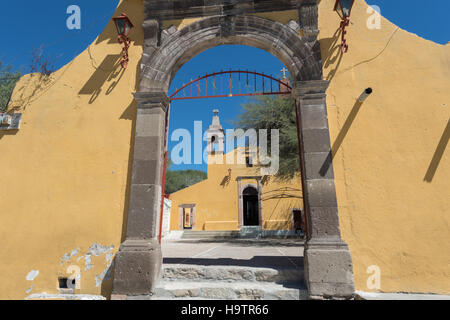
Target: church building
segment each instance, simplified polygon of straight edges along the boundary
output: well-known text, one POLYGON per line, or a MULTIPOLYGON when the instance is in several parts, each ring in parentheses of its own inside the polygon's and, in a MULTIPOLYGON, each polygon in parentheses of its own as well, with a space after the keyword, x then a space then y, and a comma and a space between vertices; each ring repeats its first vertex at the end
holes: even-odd
POLYGON ((303 204, 300 176, 297 176, 290 180, 278 179, 274 176, 262 175, 259 167, 252 159, 251 148, 239 147, 226 153, 224 149, 224 131, 220 123, 219 111, 215 109, 212 123, 206 132, 208 160, 207 179, 170 195, 172 201, 170 230, 219 231, 253 229, 272 231, 278 230, 285 234, 304 231, 303 204), (231 158, 235 161, 226 161, 231 158))

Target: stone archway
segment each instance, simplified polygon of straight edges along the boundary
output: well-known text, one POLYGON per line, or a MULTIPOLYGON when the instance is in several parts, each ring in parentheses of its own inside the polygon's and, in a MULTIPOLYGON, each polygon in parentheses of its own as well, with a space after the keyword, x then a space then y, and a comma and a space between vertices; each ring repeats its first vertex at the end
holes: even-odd
POLYGON ((301 127, 300 133, 302 180, 308 229, 307 240, 305 247, 305 277, 310 297, 315 298, 331 297, 350 298, 354 292, 352 261, 348 248, 340 235, 336 194, 331 159, 331 150, 326 105, 326 90, 329 82, 322 80, 322 68, 320 45, 316 38, 318 33, 317 0, 286 1, 281 4, 275 1, 241 1, 231 5, 228 1, 215 1, 213 6, 201 1, 194 6, 191 1, 145 1, 148 9, 148 19, 144 22, 145 42, 142 64, 140 91, 135 94, 135 99, 139 102, 136 124, 134 155, 126 240, 122 244, 116 257, 113 295, 150 295, 160 274, 162 260, 161 247, 157 240, 160 215, 161 188, 166 108, 169 103, 167 92, 171 81, 180 67, 195 55, 207 49, 223 44, 242 44, 256 47, 270 52, 284 63, 294 78, 293 98, 295 98, 301 127), (254 13, 298 9, 299 23, 294 22, 290 26, 253 15, 254 13), (179 30, 174 27, 161 31, 161 21, 198 16, 199 20, 179 30), (326 161, 330 163, 328 172, 324 173, 319 170, 326 161), (304 36, 300 36, 295 26, 300 28, 304 36))
MULTIPOLYGON (((172 79, 182 65, 201 52, 214 47, 225 44, 241 44, 262 49, 276 56, 288 69, 295 80, 320 80, 322 76, 322 69, 319 43, 317 41, 309 42, 299 37, 293 29, 280 23, 256 16, 244 15, 238 16, 218 16, 208 17, 193 23, 187 27, 176 31, 162 38, 159 43, 154 39, 153 45, 146 40, 146 49, 144 55, 140 87, 140 92, 158 91, 167 92, 172 79)), ((145 21, 144 25, 145 35, 153 35, 159 24, 155 21, 145 21)))

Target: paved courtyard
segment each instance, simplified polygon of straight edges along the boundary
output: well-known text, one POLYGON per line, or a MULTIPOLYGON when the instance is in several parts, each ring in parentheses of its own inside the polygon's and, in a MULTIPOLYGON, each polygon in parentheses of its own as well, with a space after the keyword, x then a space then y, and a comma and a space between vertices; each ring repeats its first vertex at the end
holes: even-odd
POLYGON ((162 244, 163 260, 163 264, 186 264, 212 266, 237 266, 263 268, 303 268, 303 258, 304 240, 261 239, 259 240, 251 239, 208 240, 206 239, 181 239, 179 240, 163 240, 162 244))

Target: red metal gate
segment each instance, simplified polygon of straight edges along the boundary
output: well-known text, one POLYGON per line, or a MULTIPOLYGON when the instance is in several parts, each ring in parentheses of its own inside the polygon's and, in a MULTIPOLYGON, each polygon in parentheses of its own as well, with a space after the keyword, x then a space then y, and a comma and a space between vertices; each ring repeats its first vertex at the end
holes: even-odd
POLYGON ((171 101, 180 100, 210 98, 235 97, 249 96, 270 95, 290 94, 292 89, 287 78, 277 79, 270 75, 254 71, 230 70, 207 74, 191 81, 175 91, 170 97, 171 101))
MULTIPOLYGON (((194 99, 234 97, 273 95, 290 95, 292 90, 289 81, 286 77, 286 71, 285 67, 282 71, 284 75, 283 79, 277 79, 270 75, 254 71, 242 70, 233 70, 217 72, 202 76, 185 84, 170 95, 170 101, 194 99)), ((165 188, 165 182, 167 167, 169 126, 170 110, 170 103, 166 113, 165 143, 161 203, 159 234, 159 242, 161 243, 162 226, 164 206, 165 188)), ((297 128, 298 126, 298 117, 297 119, 297 128)))

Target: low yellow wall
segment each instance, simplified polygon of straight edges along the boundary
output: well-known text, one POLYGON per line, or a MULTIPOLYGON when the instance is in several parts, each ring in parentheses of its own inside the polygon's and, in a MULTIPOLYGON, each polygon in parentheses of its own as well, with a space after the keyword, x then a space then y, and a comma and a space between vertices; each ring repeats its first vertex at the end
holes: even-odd
POLYGON ((293 226, 291 220, 286 220, 268 220, 264 221, 264 223, 263 228, 267 230, 291 230, 293 226))
POLYGON ((109 22, 104 31, 89 48, 46 80, 36 75, 27 75, 20 80, 15 89, 9 108, 23 113, 21 128, 16 132, 0 131, 0 166, 3 170, 0 186, 0 232, 2 243, 0 254, 0 299, 22 299, 33 293, 58 293, 58 277, 68 277, 79 268, 81 279, 81 289, 76 292, 94 294, 109 293, 111 286, 108 270, 115 253, 119 248, 125 229, 133 135, 137 106, 131 93, 136 91, 143 43, 143 32, 140 26, 144 18, 142 3, 138 0, 121 1, 116 13, 127 12, 137 27, 131 30, 130 66, 124 72, 118 64, 122 48, 117 42, 117 33, 113 23, 109 22))
POLYGON ((238 222, 239 221, 236 220, 232 221, 205 221, 201 230, 219 231, 230 230, 238 230, 238 222))
POLYGON ((450 45, 439 45, 402 30, 383 18, 380 29, 369 30, 367 23, 372 14, 367 13, 368 6, 362 1, 355 1, 347 36, 349 51, 344 55, 340 54, 339 16, 332 11, 335 0, 321 0, 319 15, 320 38, 324 68, 324 78, 331 81, 327 94, 328 113, 333 149, 340 222, 344 240, 348 243, 353 257, 356 288, 365 291, 371 291, 366 284, 370 274, 366 273, 369 266, 378 265, 381 271, 381 291, 450 293, 450 149, 445 150, 445 143, 450 135, 450 45), (355 101, 366 87, 372 87, 374 92, 359 108, 355 101))

